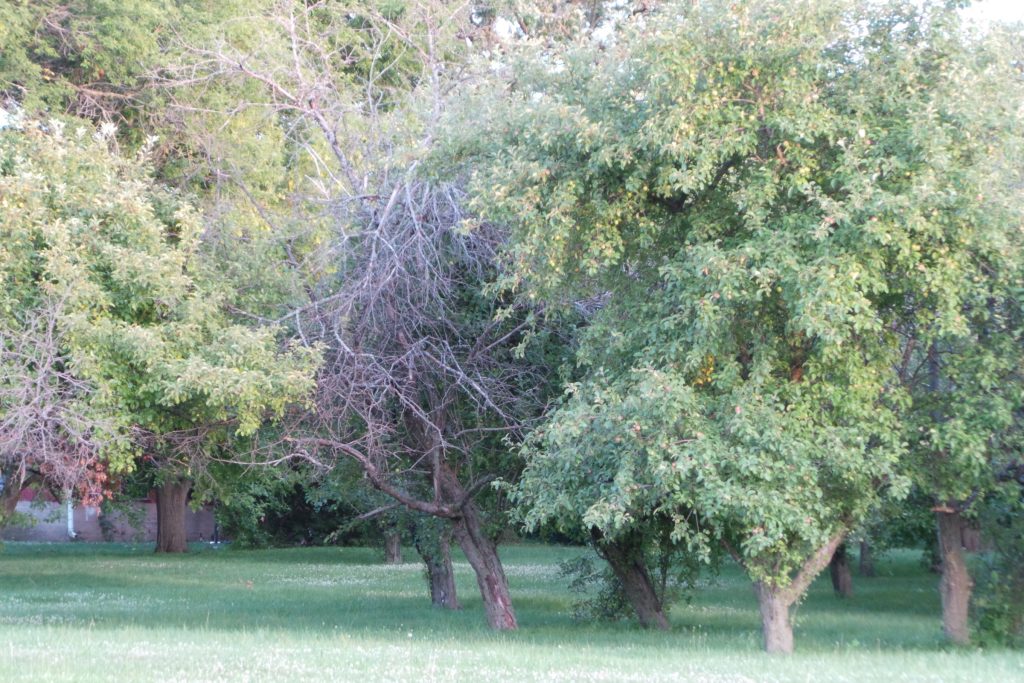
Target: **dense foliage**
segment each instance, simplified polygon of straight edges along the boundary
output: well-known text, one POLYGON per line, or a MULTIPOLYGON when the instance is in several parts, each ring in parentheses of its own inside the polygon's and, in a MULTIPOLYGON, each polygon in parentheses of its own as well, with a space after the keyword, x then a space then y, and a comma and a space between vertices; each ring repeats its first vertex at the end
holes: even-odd
POLYGON ((436 606, 458 608, 449 544, 458 543, 475 572, 491 627, 518 626, 496 544, 517 518, 526 530, 589 544, 609 569, 580 563, 577 583, 605 586, 591 614, 634 610, 642 625, 667 629, 671 594, 729 556, 745 570, 759 597, 767 649, 791 650, 790 610, 847 541, 908 542, 932 535, 947 637, 966 643, 973 577, 963 555, 964 536, 980 524, 995 551, 979 616, 989 639, 1015 641, 1020 631, 1019 479, 1024 389, 1023 43, 1019 29, 973 30, 962 22, 962 3, 846 0, 567 3, 332 0, 11 1, 0 8, 0 520, 29 481, 44 481, 65 497, 96 504, 114 488, 158 488, 160 517, 180 520, 157 548, 183 550, 185 502, 215 501, 228 528, 246 545, 384 537, 393 556, 404 540, 419 551, 436 606))
POLYGON ((578 360, 588 371, 527 449, 528 467, 518 489, 528 523, 594 527, 611 536, 659 517, 673 519, 676 539, 698 553, 721 541, 760 585, 793 602, 842 538, 887 496, 902 496, 910 476, 926 482, 939 498, 966 498, 991 476, 992 445, 1019 405, 1019 334, 1015 314, 1021 277, 1020 199, 1015 159, 1019 159, 1021 83, 1006 45, 967 38, 951 9, 894 4, 881 11, 851 3, 762 3, 700 3, 625 37, 615 48, 570 50, 555 69, 547 59, 522 72, 514 92, 495 111, 489 164, 473 169, 481 209, 513 230, 507 253, 509 284, 555 304, 586 296, 608 297, 585 334, 578 360), (935 390, 919 397, 915 360, 940 345, 961 351, 942 371, 951 414, 935 418, 935 390))

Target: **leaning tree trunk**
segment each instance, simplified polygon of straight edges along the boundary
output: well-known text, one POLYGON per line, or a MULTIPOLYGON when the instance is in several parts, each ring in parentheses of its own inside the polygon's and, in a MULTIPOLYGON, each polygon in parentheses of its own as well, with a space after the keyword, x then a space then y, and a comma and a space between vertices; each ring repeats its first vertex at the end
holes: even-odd
POLYGON ((870 542, 866 540, 860 541, 859 558, 859 574, 864 577, 871 578, 875 576, 875 570, 872 549, 870 542))
POLYGON ((634 537, 614 540, 597 540, 597 547, 621 585, 624 593, 634 610, 641 625, 645 628, 654 628, 667 631, 671 626, 664 612, 662 602, 651 580, 644 556, 642 545, 634 537))
POLYGON ((461 501, 461 516, 452 522, 452 535, 475 573, 483 601, 487 620, 491 628, 497 630, 516 630, 518 626, 506 577, 495 544, 485 533, 478 509, 459 481, 455 473, 446 462, 440 460, 435 464, 438 488, 446 499, 461 501))
POLYGON ((438 520, 425 520, 419 524, 416 532, 415 547, 426 567, 431 601, 433 606, 438 608, 456 610, 460 608, 458 601, 453 566, 452 568, 450 543, 452 532, 451 526, 438 520))
POLYGON ((188 496, 191 486, 191 482, 181 479, 170 479, 157 488, 156 502, 157 510, 157 530, 156 553, 182 553, 187 551, 187 540, 185 519, 188 496))
POLYGON ((388 529, 385 534, 385 564, 401 564, 403 561, 401 543, 401 532, 395 529, 388 529))
POLYGON ((478 511, 472 502, 468 502, 463 509, 463 515, 453 524, 453 535, 475 573, 483 600, 488 623, 494 630, 515 630, 518 626, 511 599, 508 583, 495 545, 484 533, 478 511))
POLYGON ((968 623, 969 607, 973 584, 967 565, 962 543, 962 535, 964 520, 959 512, 945 508, 936 511, 938 535, 938 550, 941 561, 940 595, 942 604, 944 632, 949 640, 957 644, 967 644, 969 640, 969 627, 968 623))
POLYGON ((759 603, 765 650, 770 653, 779 653, 788 654, 793 652, 794 640, 792 624, 790 620, 789 611, 792 601, 786 591, 770 585, 764 582, 756 582, 753 587, 759 603))
POLYGON ((845 598, 849 598, 853 596, 853 585, 848 553, 846 544, 844 543, 838 546, 830 562, 829 566, 832 584, 835 592, 839 597, 845 598))

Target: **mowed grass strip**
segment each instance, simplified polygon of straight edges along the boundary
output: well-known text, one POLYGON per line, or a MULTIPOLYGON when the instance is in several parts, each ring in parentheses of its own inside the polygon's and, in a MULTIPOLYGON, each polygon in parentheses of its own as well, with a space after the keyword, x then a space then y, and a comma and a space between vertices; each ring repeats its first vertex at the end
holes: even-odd
POLYGON ((463 611, 446 613, 430 608, 420 564, 383 565, 377 549, 321 548, 253 551, 201 548, 185 556, 154 556, 151 546, 7 543, 0 555, 0 681, 451 681, 1024 681, 1024 655, 1010 651, 947 648, 942 642, 935 577, 921 567, 917 553, 897 552, 879 561, 880 577, 856 580, 854 599, 835 599, 826 578, 819 579, 797 612, 797 653, 791 657, 769 657, 760 651, 759 619, 751 588, 734 566, 704 584, 691 602, 672 609, 672 633, 643 632, 628 623, 575 623, 571 617, 571 597, 558 573, 558 561, 584 553, 583 549, 529 545, 504 547, 503 552, 522 629, 514 634, 494 634, 486 628, 472 572, 464 562, 456 562, 463 611))

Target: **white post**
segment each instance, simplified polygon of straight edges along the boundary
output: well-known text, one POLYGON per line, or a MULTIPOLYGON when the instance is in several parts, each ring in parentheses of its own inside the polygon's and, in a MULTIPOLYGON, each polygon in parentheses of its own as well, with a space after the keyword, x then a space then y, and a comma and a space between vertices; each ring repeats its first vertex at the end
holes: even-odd
POLYGON ((76 536, 74 525, 74 509, 72 497, 69 493, 65 499, 66 514, 67 520, 67 532, 69 539, 73 540, 76 536))

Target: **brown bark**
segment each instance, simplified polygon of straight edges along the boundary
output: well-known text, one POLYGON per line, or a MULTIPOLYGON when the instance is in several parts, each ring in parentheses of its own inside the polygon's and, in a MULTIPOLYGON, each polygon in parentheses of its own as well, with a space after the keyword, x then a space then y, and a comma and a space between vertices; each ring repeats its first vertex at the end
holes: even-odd
POLYGON ((962 543, 964 522, 960 513, 949 508, 943 508, 936 511, 938 538, 938 550, 941 561, 940 595, 942 603, 944 632, 949 640, 956 644, 967 644, 969 640, 969 626, 968 622, 970 598, 974 584, 968 569, 962 543))
POLYGON ((156 500, 157 516, 157 530, 156 553, 182 553, 187 552, 187 542, 185 518, 188 495, 191 488, 191 482, 181 479, 170 479, 157 488, 156 500))
POLYGON ((452 535, 475 573, 483 601, 487 620, 491 628, 497 630, 516 630, 518 626, 512 603, 507 579, 494 542, 485 533, 478 509, 452 469, 446 461, 440 457, 440 450, 436 442, 433 446, 435 474, 435 494, 444 499, 459 501, 460 516, 452 522, 452 535))
POLYGON ((870 542, 864 540, 860 542, 859 555, 859 574, 865 577, 872 578, 876 576, 873 558, 872 548, 870 542))
POLYGON ((793 652, 794 642, 792 625, 789 615, 789 609, 792 603, 788 591, 771 586, 763 582, 755 582, 754 587, 755 593, 758 599, 762 622, 764 649, 769 653, 789 654, 793 652))
POLYGON ((385 544, 384 548, 385 554, 385 564, 401 564, 403 561, 401 543, 401 535, 399 531, 395 530, 388 530, 385 535, 385 544))
POLYGON ((23 487, 19 483, 12 480, 8 480, 4 482, 4 487, 0 494, 0 526, 7 524, 16 511, 16 507, 23 487))
POLYGON ((634 610, 642 627, 669 631, 670 625, 664 612, 662 602, 655 589, 649 573, 639 539, 626 537, 622 539, 610 540, 597 540, 597 547, 621 585, 626 596, 634 610))
POLYGON ((453 535, 474 570, 483 600, 488 623, 494 630, 516 630, 518 626, 507 581, 495 544, 484 534, 479 514, 471 501, 463 507, 464 515, 453 524, 453 535))
POLYGON ((853 585, 848 553, 846 544, 842 543, 836 548, 829 565, 831 580, 835 593, 840 597, 845 598, 849 598, 853 596, 853 585))
POLYGON ((30 473, 23 477, 16 474, 9 474, 5 475, 3 488, 0 492, 0 527, 7 525, 16 512, 16 507, 22 492, 30 486, 43 480, 38 474, 30 473))
POLYGON ((451 559, 450 541, 453 529, 449 526, 438 534, 436 538, 426 539, 417 539, 416 548, 426 567, 430 594, 432 605, 438 608, 455 610, 460 609, 451 559))
POLYGON ((971 553, 983 552, 984 546, 980 527, 973 523, 965 522, 962 527, 962 544, 965 551, 971 553))

